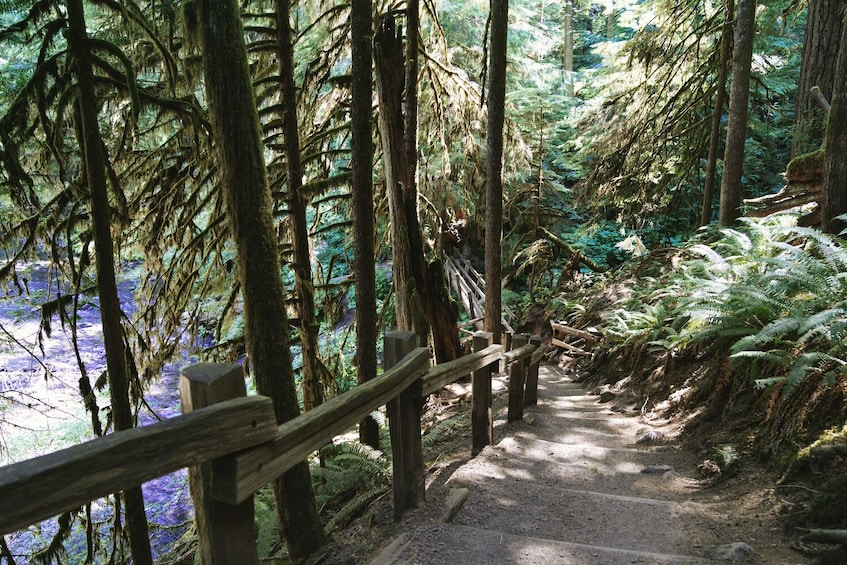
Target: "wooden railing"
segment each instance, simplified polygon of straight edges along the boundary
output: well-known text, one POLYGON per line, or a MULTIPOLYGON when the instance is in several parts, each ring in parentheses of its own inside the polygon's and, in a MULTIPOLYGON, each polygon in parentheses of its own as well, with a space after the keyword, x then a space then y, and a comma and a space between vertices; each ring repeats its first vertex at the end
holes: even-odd
MULTIPOLYGON (((485 297, 485 282, 483 277, 471 264, 467 259, 457 252, 455 258, 445 253, 443 256, 445 272, 449 288, 457 297, 468 316, 469 320, 460 325, 460 330, 472 335, 473 331, 464 327, 469 325, 477 330, 483 329, 485 297)), ((510 333, 514 331, 510 324, 515 318, 514 314, 507 306, 503 305, 504 316, 500 320, 505 332, 510 333)))
POLYGON ((544 352, 539 339, 515 334, 511 351, 490 343, 491 335, 478 331, 474 336, 474 352, 453 362, 431 367, 428 349, 418 346, 416 335, 409 332, 392 332, 386 335, 383 374, 278 427, 270 398, 246 395, 242 369, 239 365, 203 364, 186 368, 181 374, 179 387, 184 414, 149 426, 119 432, 53 453, 0 468, 0 535, 14 532, 46 518, 77 508, 91 501, 189 466, 202 562, 256 563, 252 494, 378 408, 387 404, 394 469, 394 513, 397 520, 406 509, 418 506, 424 497, 424 466, 421 442, 421 398, 471 373, 472 377, 472 450, 475 455, 494 440, 491 413, 491 374, 501 366, 509 369, 509 421, 521 419, 524 406, 537 402, 537 366, 544 352))

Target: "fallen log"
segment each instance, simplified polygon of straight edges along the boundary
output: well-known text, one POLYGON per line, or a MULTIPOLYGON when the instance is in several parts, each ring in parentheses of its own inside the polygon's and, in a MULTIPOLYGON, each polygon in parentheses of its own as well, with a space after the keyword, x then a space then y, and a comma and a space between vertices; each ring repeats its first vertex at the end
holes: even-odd
POLYGON ((808 542, 825 543, 830 544, 847 545, 847 530, 810 529, 803 535, 802 540, 808 542))
POLYGON ((539 230, 546 239, 561 249, 572 258, 574 258, 594 272, 601 273, 605 272, 605 269, 590 259, 586 257, 558 236, 543 227, 539 226, 539 230))
POLYGON ((554 333, 558 331, 584 340, 587 346, 594 346, 599 338, 597 336, 587 331, 571 327, 563 322, 556 322, 551 320, 550 323, 554 333))

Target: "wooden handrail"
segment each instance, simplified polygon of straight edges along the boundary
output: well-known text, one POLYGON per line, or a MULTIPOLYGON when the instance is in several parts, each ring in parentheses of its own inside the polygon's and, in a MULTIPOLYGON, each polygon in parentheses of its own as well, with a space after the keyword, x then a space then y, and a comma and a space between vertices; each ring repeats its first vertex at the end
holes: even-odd
POLYGON ((92 500, 135 486, 177 470, 215 458, 239 449, 265 442, 274 437, 277 427, 271 400, 265 397, 253 396, 233 400, 147 426, 119 432, 38 457, 0 468, 0 535, 13 532, 55 515, 81 506, 92 500))
MULTIPOLYGON (((418 419, 415 441, 419 443, 420 398, 468 374, 473 374, 472 436, 474 454, 491 442, 491 374, 501 360, 515 367, 512 378, 527 390, 522 404, 534 404, 537 368, 541 343, 539 337, 505 354, 501 345, 490 345, 490 335, 479 331, 475 336, 476 352, 449 363, 430 367, 429 350, 419 346, 379 377, 357 387, 278 427, 270 399, 261 396, 243 397, 225 401, 145 427, 120 432, 33 459, 0 468, 0 535, 10 533, 46 518, 79 507, 92 500, 137 485, 185 467, 210 463, 210 492, 216 501, 235 506, 248 499, 252 494, 379 407, 405 397, 398 405, 401 419, 418 419)), ((510 392, 510 407, 523 392, 515 389, 510 392)), ((523 335, 515 345, 527 342, 523 335)))
POLYGON ((375 379, 362 384, 306 413, 279 426, 276 436, 269 442, 216 460, 213 465, 212 493, 217 499, 230 504, 237 504, 305 458, 314 451, 325 445, 336 435, 345 431, 364 417, 385 404, 422 376, 430 364, 429 351, 425 348, 418 348, 396 366, 375 379))

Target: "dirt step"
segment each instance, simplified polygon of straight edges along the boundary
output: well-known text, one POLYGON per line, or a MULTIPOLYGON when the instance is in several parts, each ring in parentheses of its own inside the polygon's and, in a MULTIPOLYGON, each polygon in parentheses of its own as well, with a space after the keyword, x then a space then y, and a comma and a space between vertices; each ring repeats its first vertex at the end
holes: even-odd
POLYGON ((507 478, 524 481, 533 481, 614 494, 626 493, 664 500, 687 501, 699 486, 693 478, 697 473, 688 457, 677 453, 602 447, 588 444, 564 445, 526 437, 506 437, 498 445, 486 448, 480 455, 457 470, 453 476, 455 480, 466 479, 475 475, 498 479, 507 478))
POLYGON ((721 524, 709 514, 705 506, 689 502, 681 503, 622 494, 614 494, 561 487, 553 480, 538 482, 493 478, 482 476, 458 475, 448 481, 448 486, 470 488, 470 496, 455 520, 457 524, 488 529, 516 535, 649 552, 691 554, 699 547, 715 544, 721 524))
POLYGON ((442 565, 448 563, 530 564, 583 565, 629 565, 634 563, 679 565, 684 564, 707 563, 704 559, 692 556, 658 553, 588 545, 515 535, 454 524, 430 524, 401 535, 374 560, 370 565, 442 565))

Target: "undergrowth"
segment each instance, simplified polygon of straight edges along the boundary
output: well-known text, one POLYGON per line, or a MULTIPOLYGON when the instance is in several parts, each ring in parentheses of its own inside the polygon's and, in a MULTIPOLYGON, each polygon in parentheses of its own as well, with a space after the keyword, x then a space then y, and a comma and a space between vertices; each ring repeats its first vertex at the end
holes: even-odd
POLYGON ((665 256, 657 266, 655 257, 643 260, 648 267, 630 265, 626 282, 615 280, 617 300, 604 313, 600 328, 604 336, 604 349, 595 355, 593 370, 624 364, 642 386, 653 384, 654 390, 664 381, 664 393, 676 403, 697 402, 716 408, 708 416, 726 417, 734 402, 745 399, 739 409, 752 410, 766 422, 760 436, 768 438, 766 449, 773 452, 785 439, 806 441, 807 423, 823 430, 829 418, 842 416, 843 406, 826 400, 843 392, 847 374, 845 335, 847 331, 847 253, 842 239, 796 225, 796 215, 785 213, 761 220, 745 219, 737 229, 703 230, 688 243, 665 256), (669 375, 682 364, 687 367, 682 376, 669 375))

